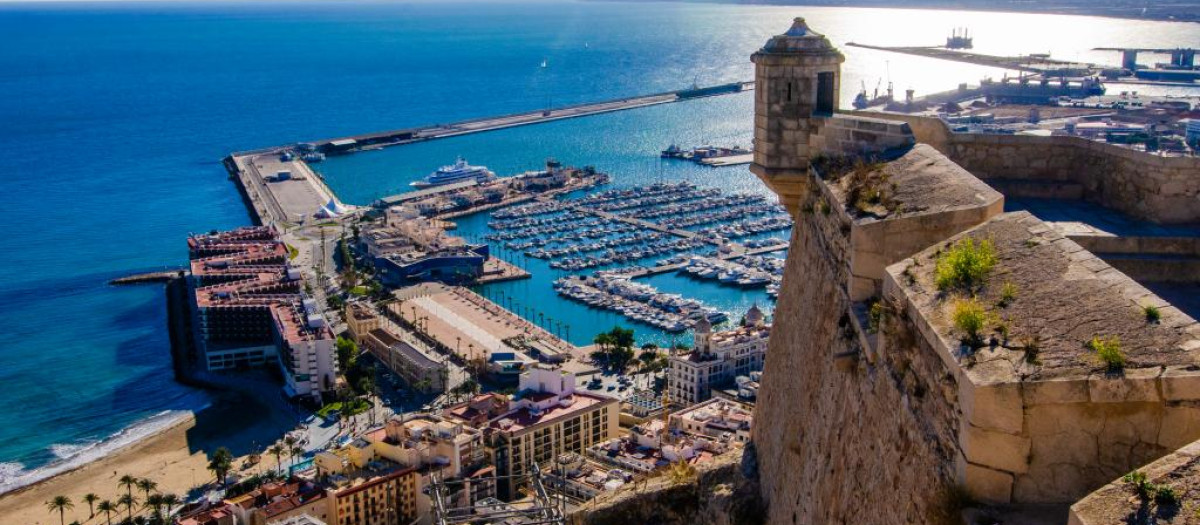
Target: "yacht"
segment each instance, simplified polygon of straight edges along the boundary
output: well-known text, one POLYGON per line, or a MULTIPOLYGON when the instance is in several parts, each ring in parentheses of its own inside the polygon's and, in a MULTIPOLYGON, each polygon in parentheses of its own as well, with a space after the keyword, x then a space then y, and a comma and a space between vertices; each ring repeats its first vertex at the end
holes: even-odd
POLYGON ((496 175, 485 167, 469 165, 465 159, 459 157, 453 165, 441 167, 423 180, 411 183, 412 186, 419 188, 426 188, 473 180, 480 183, 489 182, 496 179, 496 175))

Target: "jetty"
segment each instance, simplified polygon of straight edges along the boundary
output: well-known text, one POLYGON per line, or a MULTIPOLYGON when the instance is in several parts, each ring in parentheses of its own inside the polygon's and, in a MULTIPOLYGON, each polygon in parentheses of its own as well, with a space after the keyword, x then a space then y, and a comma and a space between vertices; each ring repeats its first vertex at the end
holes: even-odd
POLYGON ((1097 73, 1100 68, 1092 64, 1082 64, 1050 58, 1044 55, 1000 56, 954 50, 938 46, 881 46, 849 42, 847 46, 884 51, 991 67, 1046 74, 1070 69, 1074 70, 1070 76, 1086 76, 1097 73))
POLYGON ((183 268, 178 268, 159 271, 142 273, 126 276, 110 280, 108 284, 115 285, 126 285, 158 283, 165 283, 184 274, 187 270, 183 268))

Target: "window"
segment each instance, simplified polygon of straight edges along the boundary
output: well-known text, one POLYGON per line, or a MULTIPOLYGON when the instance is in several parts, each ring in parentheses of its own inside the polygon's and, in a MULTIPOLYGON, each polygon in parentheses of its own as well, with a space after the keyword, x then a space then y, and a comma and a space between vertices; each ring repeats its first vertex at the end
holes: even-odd
POLYGON ((822 72, 817 74, 817 102, 815 110, 815 114, 826 115, 831 115, 834 111, 834 90, 835 78, 833 72, 822 72))

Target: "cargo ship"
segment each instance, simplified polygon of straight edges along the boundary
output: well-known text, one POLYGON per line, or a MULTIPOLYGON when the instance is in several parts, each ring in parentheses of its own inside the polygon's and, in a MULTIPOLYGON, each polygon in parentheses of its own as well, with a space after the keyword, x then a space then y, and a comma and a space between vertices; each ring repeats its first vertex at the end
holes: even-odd
POLYGON ((739 92, 743 90, 743 85, 740 81, 731 83, 705 87, 699 87, 694 84, 692 88, 679 91, 676 93, 679 98, 692 98, 739 92))

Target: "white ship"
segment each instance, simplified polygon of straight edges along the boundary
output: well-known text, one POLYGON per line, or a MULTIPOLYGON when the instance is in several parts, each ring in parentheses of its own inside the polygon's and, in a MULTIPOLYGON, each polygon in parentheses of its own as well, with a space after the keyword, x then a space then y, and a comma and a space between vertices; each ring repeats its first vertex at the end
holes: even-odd
POLYGON ((426 188, 473 180, 480 183, 490 182, 496 178, 495 174, 486 167, 469 165, 466 160, 460 157, 453 165, 441 167, 423 180, 411 183, 412 186, 419 188, 426 188))

